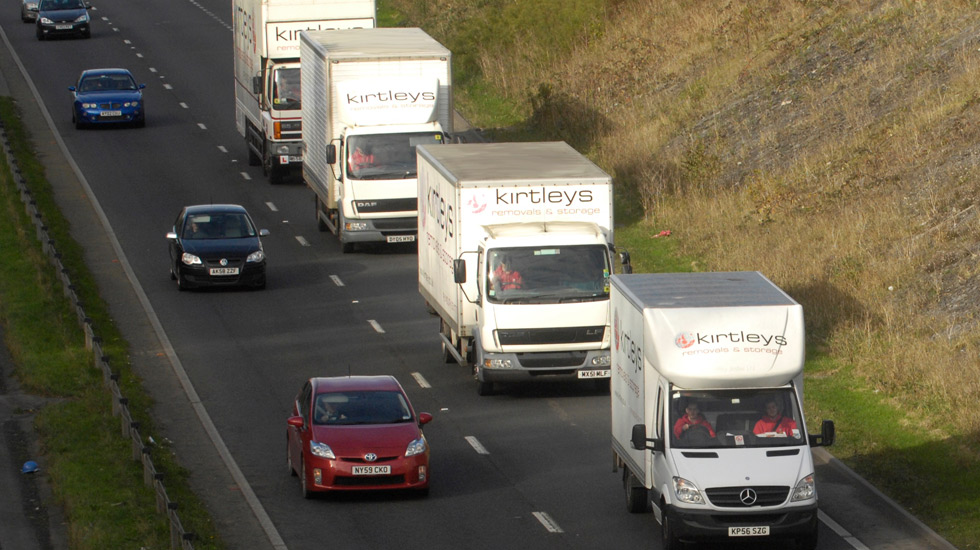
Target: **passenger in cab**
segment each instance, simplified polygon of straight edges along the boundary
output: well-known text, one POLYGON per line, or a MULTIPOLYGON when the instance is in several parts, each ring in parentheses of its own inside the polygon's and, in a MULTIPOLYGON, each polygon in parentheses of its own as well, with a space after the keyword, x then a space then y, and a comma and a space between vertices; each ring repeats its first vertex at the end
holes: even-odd
POLYGON ((764 437, 799 437, 799 432, 796 422, 791 418, 783 416, 781 403, 775 399, 771 399, 766 402, 766 411, 764 415, 755 425, 753 431, 757 436, 764 437))
POLYGON ((681 438, 691 430, 705 430, 713 439, 716 435, 711 425, 700 413, 700 407, 696 401, 689 401, 685 408, 685 414, 678 419, 674 426, 673 431, 675 437, 681 438))

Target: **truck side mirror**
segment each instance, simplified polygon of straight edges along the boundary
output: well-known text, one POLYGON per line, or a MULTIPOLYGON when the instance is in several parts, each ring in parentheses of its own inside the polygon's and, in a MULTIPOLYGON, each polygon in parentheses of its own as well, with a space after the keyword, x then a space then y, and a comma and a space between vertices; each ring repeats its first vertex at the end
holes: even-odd
POLYGON ((332 165, 336 163, 337 154, 336 145, 331 143, 326 145, 326 161, 328 165, 332 165))
POLYGON ((809 443, 811 447, 826 446, 830 446, 834 444, 836 435, 834 422, 831 420, 823 420, 821 428, 821 433, 818 435, 809 435, 809 443))
POLYGON ((261 93, 262 89, 262 80, 261 76, 252 76, 252 92, 257 95, 261 93))
POLYGON ((644 424, 637 424, 632 427, 631 438, 631 446, 637 450, 643 450, 647 448, 646 427, 644 424))
POLYGON ((465 260, 461 259, 454 259, 453 262, 453 268, 454 282, 457 284, 462 284, 466 282, 466 264, 465 260))
POLYGON ((619 255, 623 274, 630 274, 633 272, 631 264, 631 258, 629 252, 625 250, 619 253, 619 255))

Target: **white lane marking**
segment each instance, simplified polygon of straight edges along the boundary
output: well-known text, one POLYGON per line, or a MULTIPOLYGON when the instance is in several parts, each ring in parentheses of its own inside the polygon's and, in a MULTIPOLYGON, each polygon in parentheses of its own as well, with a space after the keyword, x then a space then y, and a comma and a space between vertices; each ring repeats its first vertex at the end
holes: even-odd
POLYGON ((218 145, 217 147, 219 151, 220 151, 223 153, 228 153, 228 152, 227 148, 221 145, 218 145))
POLYGON ((367 321, 377 333, 381 334, 385 333, 384 329, 381 326, 376 320, 371 319, 367 321))
POLYGON ((336 275, 330 275, 329 278, 333 281, 336 286, 341 287, 345 286, 341 279, 336 275))
POLYGON ((152 73, 156 73, 159 71, 154 67, 149 67, 149 71, 152 73))
POLYGON ((536 517, 541 524, 550 532, 555 533, 562 533, 564 532, 553 519, 547 513, 543 512, 533 512, 534 517, 536 517))
POLYGON ((422 373, 414 372, 410 374, 416 381, 421 388, 425 388, 427 389, 432 387, 427 381, 421 374, 422 373))
POLYGON ((852 535, 844 528, 830 517, 824 514, 822 510, 818 510, 818 518, 834 531, 839 536, 857 550, 870 550, 869 548, 852 535))
POLYGON ((139 58, 143 58, 144 57, 143 54, 139 53, 138 53, 135 55, 139 58))
POLYGON ((489 455, 489 451, 481 444, 475 436, 466 436, 465 439, 478 454, 485 455, 489 455))
POLYGON ((269 210, 273 212, 277 212, 278 210, 274 203, 266 201, 265 203, 269 210))
POLYGON ((184 109, 189 109, 189 106, 184 102, 180 102, 179 105, 184 109))
POLYGON ((251 180, 252 179, 249 174, 245 172, 241 172, 240 174, 242 175, 243 179, 247 180, 251 180))
POLYGON ((168 90, 172 90, 173 88, 171 84, 165 83, 163 86, 164 88, 168 90))
MULTIPOLYGON (((132 42, 128 39, 124 39, 124 44, 130 45, 131 43, 132 42)), ((153 71, 152 67, 150 70, 153 71)))
POLYGON ((207 130, 207 128, 205 124, 201 123, 197 123, 198 127, 203 130, 207 130))
POLYGON ((299 243, 301 246, 308 247, 310 246, 310 243, 302 236, 295 236, 295 238, 299 243))

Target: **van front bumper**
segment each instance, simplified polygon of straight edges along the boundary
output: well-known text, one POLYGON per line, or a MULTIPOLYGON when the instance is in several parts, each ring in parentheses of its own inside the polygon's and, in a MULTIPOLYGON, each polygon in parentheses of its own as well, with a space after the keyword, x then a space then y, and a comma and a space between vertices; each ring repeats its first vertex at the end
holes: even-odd
POLYGON ((787 539, 803 537, 814 533, 817 529, 818 515, 817 503, 811 505, 790 507, 772 510, 747 512, 723 512, 715 510, 693 511, 686 508, 668 507, 667 514, 671 529, 678 539, 685 542, 730 540, 750 542, 765 539, 787 539), (769 526, 769 536, 729 536, 729 527, 760 527, 769 526))

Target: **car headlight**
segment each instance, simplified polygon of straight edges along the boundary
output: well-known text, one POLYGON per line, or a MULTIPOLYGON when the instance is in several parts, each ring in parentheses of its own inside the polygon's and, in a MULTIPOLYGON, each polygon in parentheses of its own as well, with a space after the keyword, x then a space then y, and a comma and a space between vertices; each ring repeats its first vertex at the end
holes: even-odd
POLYGON ((26 4, 26 9, 33 11, 37 11, 39 5, 35 2, 29 2, 27 3, 26 4))
POLYGON ((310 443, 310 449, 311 453, 315 456, 332 460, 336 458, 331 448, 326 444, 311 440, 310 443))
POLYGON ((88 14, 84 14, 80 16, 73 22, 76 23, 84 23, 89 21, 89 16, 88 14))
POLYGON ((810 474, 799 481, 795 487, 791 501, 794 502, 813 499, 816 495, 815 490, 814 475, 810 474))
POLYGON ((82 103, 81 105, 83 109, 92 109, 97 108, 97 104, 95 103, 82 103))
POLYGON ((195 255, 186 252, 181 255, 181 261, 186 265, 203 265, 203 263, 199 257, 195 255))
POLYGON ((40 19, 40 23, 49 25, 53 24, 53 21, 46 17, 41 17, 40 19))
POLYGON ((413 441, 408 445, 406 450, 405 457, 409 457, 424 453, 426 449, 426 442, 424 436, 413 441))
POLYGON ((139 105, 139 101, 132 101, 130 102, 124 102, 123 105, 125 107, 138 107, 139 105))
POLYGON ((264 250, 258 250, 253 252, 247 257, 246 262, 249 263, 260 262, 265 259, 264 250))
POLYGON ((683 478, 677 477, 673 477, 673 481, 675 493, 679 501, 689 504, 706 504, 698 488, 691 482, 683 478))

